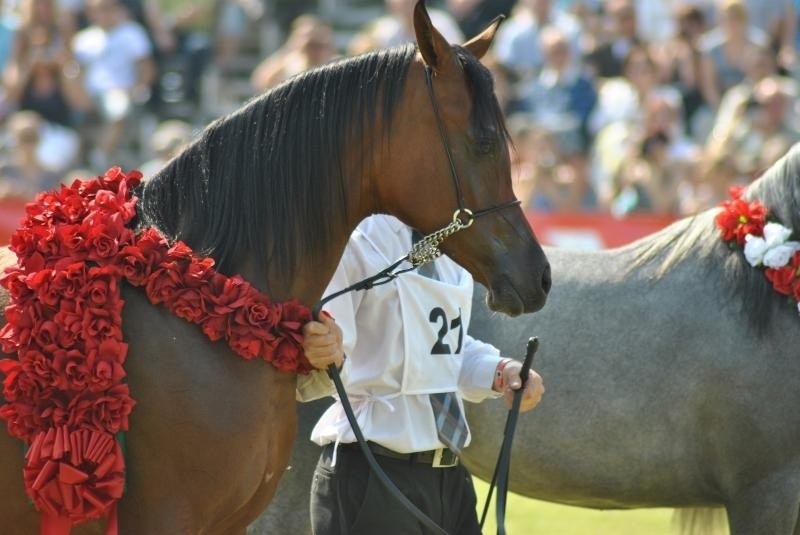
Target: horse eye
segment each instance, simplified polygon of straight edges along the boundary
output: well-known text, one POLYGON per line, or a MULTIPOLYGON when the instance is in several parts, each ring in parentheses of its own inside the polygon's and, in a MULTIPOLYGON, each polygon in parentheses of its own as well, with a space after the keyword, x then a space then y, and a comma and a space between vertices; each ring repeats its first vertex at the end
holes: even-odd
POLYGON ((476 141, 475 146, 476 152, 481 155, 487 155, 493 152, 495 144, 493 140, 489 138, 484 138, 476 141))

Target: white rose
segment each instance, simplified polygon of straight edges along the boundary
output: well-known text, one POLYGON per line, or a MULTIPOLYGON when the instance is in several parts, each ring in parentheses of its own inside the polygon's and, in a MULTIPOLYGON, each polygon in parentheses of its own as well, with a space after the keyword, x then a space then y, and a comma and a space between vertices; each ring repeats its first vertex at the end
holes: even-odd
POLYGON ((798 312, 800 315, 800 302, 798 302, 798 312))
POLYGON ((787 242, 771 248, 764 254, 763 259, 764 265, 771 268, 779 268, 787 265, 796 251, 800 250, 800 242, 787 242))
POLYGON ((792 230, 780 224, 772 222, 765 225, 763 232, 763 236, 766 241, 767 247, 771 248, 775 246, 780 245, 787 241, 792 233, 792 230))
POLYGON ((760 237, 755 236, 751 234, 747 234, 745 237, 744 255, 751 266, 755 267, 760 265, 768 248, 767 245, 766 240, 760 237))

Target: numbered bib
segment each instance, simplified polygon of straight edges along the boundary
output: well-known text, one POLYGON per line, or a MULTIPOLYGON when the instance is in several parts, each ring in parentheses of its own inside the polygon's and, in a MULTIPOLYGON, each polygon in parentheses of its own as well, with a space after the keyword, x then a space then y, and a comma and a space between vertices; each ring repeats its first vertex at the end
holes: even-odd
MULTIPOLYGON (((405 348, 402 390, 403 394, 426 394, 456 390, 461 366, 461 354, 470 320, 473 285, 472 278, 463 269, 457 269, 461 279, 457 285, 425 277, 413 272, 405 274, 396 279, 404 328, 404 344, 405 348)), ((453 262, 446 258, 438 259, 436 264, 453 262)))

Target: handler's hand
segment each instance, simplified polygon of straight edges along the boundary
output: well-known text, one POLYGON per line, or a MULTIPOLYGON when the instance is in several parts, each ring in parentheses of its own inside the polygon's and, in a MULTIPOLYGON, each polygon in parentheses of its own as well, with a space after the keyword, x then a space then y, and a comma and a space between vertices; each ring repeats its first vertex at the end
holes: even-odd
POLYGON ((304 337, 303 344, 304 352, 310 363, 316 369, 323 370, 333 363, 340 369, 344 360, 342 331, 333 318, 323 313, 320 317, 320 321, 310 321, 303 326, 303 333, 304 337))
MULTIPOLYGON (((542 377, 533 370, 530 370, 528 379, 525 385, 520 406, 520 412, 525 412, 530 410, 537 406, 541 399, 545 391, 542 377)), ((508 410, 512 407, 514 391, 519 390, 521 384, 520 375, 522 363, 515 360, 508 363, 502 370, 504 402, 508 410)))

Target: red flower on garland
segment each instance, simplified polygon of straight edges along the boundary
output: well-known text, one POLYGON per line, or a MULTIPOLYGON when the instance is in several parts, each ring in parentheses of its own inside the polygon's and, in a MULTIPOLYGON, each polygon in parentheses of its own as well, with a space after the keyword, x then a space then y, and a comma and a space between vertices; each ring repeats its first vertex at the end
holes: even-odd
POLYGON ((774 289, 781 294, 793 297, 800 302, 800 251, 797 251, 788 264, 780 268, 769 268, 765 269, 765 275, 772 284, 774 289))
POLYGON ((766 223, 767 211, 763 204, 756 201, 748 202, 742 198, 745 189, 741 187, 731 187, 730 192, 731 199, 724 201, 721 205, 723 210, 715 217, 716 225, 722 232, 723 240, 727 242, 734 240, 742 247, 745 242, 745 235, 750 234, 760 236, 763 232, 763 228, 766 223))
POLYGON ((6 353, 17 352, 17 359, 0 359, 5 405, 0 406, 0 418, 6 420, 9 432, 29 445, 24 472, 26 491, 48 524, 68 525, 108 515, 121 496, 124 483, 124 460, 114 435, 128 429, 128 419, 134 407, 123 366, 129 348, 123 341, 120 278, 137 287, 143 286, 152 304, 162 304, 179 317, 198 325, 213 340, 226 339, 232 350, 246 359, 261 358, 284 372, 307 373, 312 369, 302 350, 302 325, 311 319, 310 310, 296 302, 274 303, 238 276, 227 277, 215 272, 213 259, 197 257, 187 245, 179 241, 171 246, 154 228, 135 233, 128 226, 135 216, 136 199, 130 193, 142 177, 137 171, 126 174, 114 167, 101 177, 40 194, 28 207, 21 227, 11 238, 11 249, 18 255, 17 265, 7 269, 0 282, 9 292, 12 302, 6 309, 7 324, 0 330, 0 344, 6 353))
MULTIPOLYGON (((748 234, 757 237, 762 237, 769 217, 768 209, 761 203, 757 201, 747 202, 743 199, 744 187, 734 187, 730 189, 731 199, 721 202, 722 211, 715 218, 716 224, 722 233, 722 239, 731 245, 735 243, 742 246, 746 243, 745 238, 748 234)), ((774 290, 780 294, 792 297, 797 303, 798 312, 800 312, 800 251, 796 251, 787 264, 778 268, 761 266, 767 279, 772 285, 774 290)))

